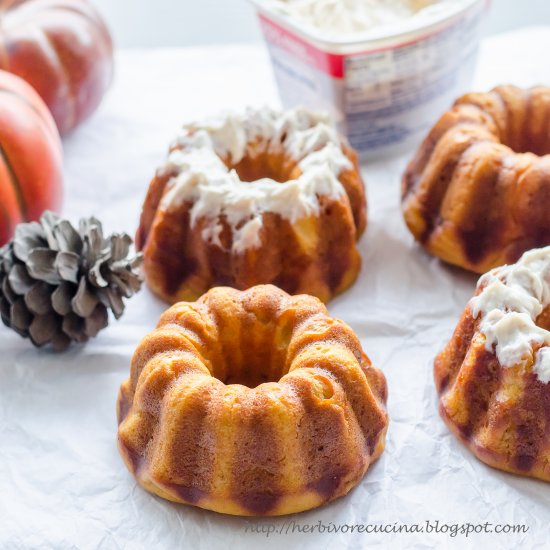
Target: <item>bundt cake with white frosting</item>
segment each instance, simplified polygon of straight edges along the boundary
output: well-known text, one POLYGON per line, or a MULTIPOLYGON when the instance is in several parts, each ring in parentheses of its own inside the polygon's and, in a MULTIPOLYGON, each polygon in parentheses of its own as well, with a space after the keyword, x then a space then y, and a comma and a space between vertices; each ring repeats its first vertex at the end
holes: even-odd
POLYGON ((435 379, 440 398, 440 413, 452 432, 467 445, 478 458, 492 466, 503 470, 550 481, 550 247, 525 252, 517 264, 497 268, 480 279, 475 297, 468 304, 450 342, 435 361, 435 379))
POLYGON ((352 285, 360 269, 360 258, 356 243, 366 226, 366 198, 356 156, 325 117, 300 108, 282 113, 265 108, 248 110, 242 115, 231 114, 200 123, 186 126, 172 147, 166 164, 158 171, 151 184, 144 205, 136 241, 138 248, 143 250, 146 279, 153 291, 168 302, 195 299, 211 287, 221 285, 244 289, 260 283, 272 283, 291 293, 309 293, 325 301, 352 285))
POLYGON ((372 462, 383 452, 388 420, 385 408, 387 393, 384 375, 372 366, 350 326, 329 316, 324 305, 316 298, 307 295, 291 296, 271 285, 260 285, 243 292, 230 288, 213 288, 195 303, 178 303, 163 314, 156 329, 142 340, 133 357, 130 378, 122 384, 118 401, 118 446, 128 468, 144 488, 167 499, 234 515, 281 515, 310 509, 344 495, 359 482, 372 462))

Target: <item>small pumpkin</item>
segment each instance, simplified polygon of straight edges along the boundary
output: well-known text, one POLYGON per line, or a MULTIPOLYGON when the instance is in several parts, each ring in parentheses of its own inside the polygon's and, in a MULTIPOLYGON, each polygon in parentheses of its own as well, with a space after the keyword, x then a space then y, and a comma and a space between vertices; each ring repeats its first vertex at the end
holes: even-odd
POLYGON ((12 235, 16 224, 23 221, 38 220, 43 211, 47 209, 58 210, 61 204, 62 192, 62 149, 61 140, 54 121, 47 107, 32 87, 18 77, 4 71, 0 71, 0 245, 4 244, 12 235))
POLYGON ((107 27, 95 9, 85 0, 0 0, 0 68, 16 74, 33 86, 49 108, 61 134, 66 134, 96 110, 112 79, 113 69, 113 44, 107 27))

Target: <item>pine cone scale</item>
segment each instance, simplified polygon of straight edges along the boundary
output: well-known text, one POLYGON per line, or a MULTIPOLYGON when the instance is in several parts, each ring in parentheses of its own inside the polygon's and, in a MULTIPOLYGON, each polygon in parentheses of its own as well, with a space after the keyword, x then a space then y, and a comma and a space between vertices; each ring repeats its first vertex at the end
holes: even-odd
POLYGON ((57 255, 56 251, 45 248, 36 248, 28 253, 26 264, 29 274, 32 278, 44 281, 53 284, 59 284, 62 280, 60 275, 55 265, 57 255))
POLYGON ((25 305, 30 312, 35 315, 44 315, 52 311, 51 294, 55 287, 42 281, 38 281, 31 288, 24 296, 25 305))
POLYGON ((92 314, 85 319, 85 331, 87 336, 91 338, 96 336, 98 332, 105 328, 108 324, 108 311, 106 307, 102 304, 98 303, 92 314))
POLYGON ((33 222, 26 224, 21 224, 16 228, 15 235, 13 242, 13 252, 16 258, 22 262, 26 262, 30 251, 43 245, 43 233, 42 226, 37 222, 33 222))
POLYGON ((76 292, 77 287, 73 284, 68 282, 62 282, 54 291, 51 296, 52 302, 52 306, 55 312, 62 316, 68 314, 71 310, 72 300, 76 292))
POLYGON ((39 315, 35 316, 28 329, 30 339, 36 347, 40 347, 50 342, 57 331, 57 327, 59 323, 57 315, 53 311, 44 315, 39 315))
POLYGON ((34 279, 29 275, 28 271, 25 266, 21 264, 17 264, 10 268, 7 279, 11 288, 12 288, 15 293, 20 295, 25 293, 30 290, 34 283, 34 279))
POLYGON ((12 287, 9 282, 9 278, 5 277, 2 282, 2 287, 1 289, 4 296, 10 304, 12 304, 18 299, 19 295, 15 293, 12 287))
POLYGON ((22 332, 26 332, 32 322, 33 318, 32 313, 26 308, 25 302, 23 298, 20 298, 11 305, 10 312, 10 318, 11 324, 13 328, 22 332))
POLYGON ((63 281, 69 281, 74 283, 78 283, 79 263, 79 257, 77 253, 66 251, 59 251, 56 256, 54 266, 63 281))

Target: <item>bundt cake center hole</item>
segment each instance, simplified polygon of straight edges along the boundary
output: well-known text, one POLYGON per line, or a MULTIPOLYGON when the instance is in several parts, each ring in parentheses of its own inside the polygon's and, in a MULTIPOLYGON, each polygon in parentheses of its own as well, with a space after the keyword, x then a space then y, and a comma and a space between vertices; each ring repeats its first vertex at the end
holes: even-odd
POLYGON ((539 316, 536 321, 537 326, 545 330, 550 331, 550 306, 547 306, 542 312, 539 316))
POLYGON ((254 156, 249 154, 244 156, 240 162, 233 164, 225 162, 229 169, 234 169, 237 173, 241 181, 251 183, 263 179, 270 179, 280 183, 285 183, 297 177, 296 168, 296 162, 290 159, 285 158, 282 154, 278 155, 268 154, 263 153, 254 156))
POLYGON ((223 369, 218 369, 214 364, 213 375, 227 385, 240 385, 253 388, 265 383, 277 383, 288 373, 290 366, 287 355, 294 328, 292 315, 287 319, 276 319, 272 316, 279 315, 273 311, 263 311, 259 308, 253 307, 241 320, 239 329, 235 332, 230 330, 222 332, 220 341, 224 358, 223 369))
POLYGON ((508 136, 502 140, 502 144, 508 147, 517 154, 531 153, 540 156, 550 155, 550 139, 548 139, 539 135, 533 135, 530 126, 530 122, 528 119, 524 128, 518 133, 508 136))
POLYGON ((282 364, 274 363, 266 353, 265 357, 252 355, 243 358, 242 364, 235 363, 231 365, 225 377, 222 381, 227 385, 237 384, 245 386, 252 389, 262 384, 272 382, 278 382, 288 369, 282 364))
POLYGON ((277 382, 279 378, 275 379, 267 375, 266 373, 256 372, 252 369, 247 369, 249 372, 239 373, 230 373, 223 382, 227 385, 242 385, 252 389, 257 387, 262 384, 272 382, 277 382))

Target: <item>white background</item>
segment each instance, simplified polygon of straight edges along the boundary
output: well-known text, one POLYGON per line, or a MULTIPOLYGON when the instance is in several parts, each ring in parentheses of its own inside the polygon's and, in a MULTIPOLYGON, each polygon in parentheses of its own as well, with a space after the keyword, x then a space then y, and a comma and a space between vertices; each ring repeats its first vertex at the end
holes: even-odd
MULTIPOLYGON (((254 42, 261 39, 252 4, 245 0, 92 0, 106 18, 113 31, 118 47, 145 47, 184 46, 232 43, 254 42)), ((492 0, 492 9, 487 23, 486 32, 492 34, 528 25, 550 24, 550 0, 492 0)))

